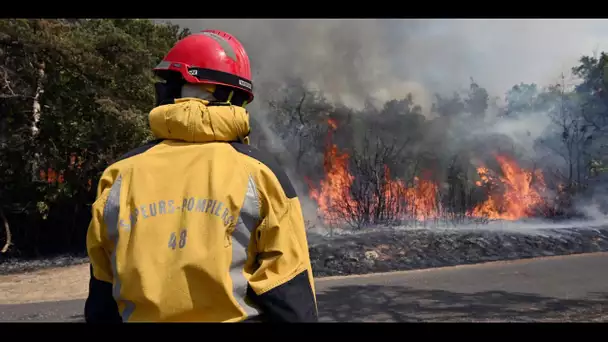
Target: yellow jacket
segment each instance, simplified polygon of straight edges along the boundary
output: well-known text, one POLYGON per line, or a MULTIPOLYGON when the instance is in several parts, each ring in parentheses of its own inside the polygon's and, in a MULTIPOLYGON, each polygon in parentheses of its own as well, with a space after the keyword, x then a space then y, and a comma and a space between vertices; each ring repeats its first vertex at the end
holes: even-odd
POLYGON ((97 198, 92 207, 93 216, 87 234, 87 249, 91 264, 90 292, 84 309, 87 322, 114 321, 149 321, 238 322, 262 317, 268 321, 317 321, 317 311, 314 284, 301 208, 294 189, 283 171, 261 152, 248 145, 249 117, 245 109, 225 104, 212 104, 203 100, 188 98, 154 108, 149 115, 151 129, 158 140, 128 153, 104 171, 97 188, 97 198))

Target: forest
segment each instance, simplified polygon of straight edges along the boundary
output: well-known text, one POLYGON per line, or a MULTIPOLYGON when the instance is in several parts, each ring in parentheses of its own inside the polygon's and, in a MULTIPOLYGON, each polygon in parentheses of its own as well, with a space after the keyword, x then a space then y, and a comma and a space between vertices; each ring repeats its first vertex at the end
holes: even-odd
MULTIPOLYGON (((252 145, 272 152, 286 169, 301 198, 308 226, 360 230, 379 225, 455 225, 470 222, 482 224, 491 220, 523 220, 533 218, 560 220, 594 215, 589 208, 605 213, 608 190, 608 54, 603 52, 593 56, 581 56, 570 75, 551 85, 516 84, 503 95, 491 94, 472 78, 466 90, 434 95, 432 108, 422 108, 411 93, 377 106, 371 97, 363 108, 352 108, 328 99, 321 91, 296 78, 277 80, 273 91, 258 97, 251 109, 252 145)), ((151 70, 176 41, 190 33, 187 28, 141 19, 62 20, 58 19, 4 19, 0 21, 0 212, 2 257, 36 257, 67 253, 82 254, 98 177, 105 168, 124 153, 152 139, 146 118, 154 103, 154 77, 151 70)))

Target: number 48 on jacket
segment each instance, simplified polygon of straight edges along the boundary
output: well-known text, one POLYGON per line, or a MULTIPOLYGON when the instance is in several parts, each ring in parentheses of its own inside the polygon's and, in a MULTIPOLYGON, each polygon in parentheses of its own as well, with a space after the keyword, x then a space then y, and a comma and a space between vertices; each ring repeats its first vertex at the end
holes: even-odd
POLYGON ((180 232, 179 237, 179 243, 177 240, 177 234, 174 232, 171 233, 169 239, 168 247, 173 250, 175 250, 178 245, 180 249, 185 247, 187 240, 187 230, 183 228, 180 232))

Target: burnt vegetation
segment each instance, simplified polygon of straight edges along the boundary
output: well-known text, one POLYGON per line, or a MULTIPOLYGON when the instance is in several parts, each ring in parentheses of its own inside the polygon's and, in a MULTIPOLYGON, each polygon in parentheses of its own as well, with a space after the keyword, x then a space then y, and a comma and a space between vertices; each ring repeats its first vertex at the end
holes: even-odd
POLYGON ((319 207, 319 219, 329 226, 349 226, 356 229, 379 224, 455 224, 472 221, 481 222, 493 219, 517 220, 532 217, 563 219, 584 216, 577 204, 592 198, 601 210, 607 209, 601 202, 607 188, 607 111, 606 80, 603 75, 608 56, 604 53, 596 57, 584 56, 572 71, 578 82, 567 82, 565 77, 557 84, 542 88, 534 84, 516 84, 506 94, 502 102, 490 98, 487 91, 472 79, 468 91, 447 97, 437 95, 431 112, 423 113, 410 94, 399 100, 391 100, 379 108, 372 106, 356 110, 329 105, 319 93, 314 93, 301 86, 282 96, 282 107, 274 106, 268 116, 277 132, 287 132, 294 129, 287 118, 294 120, 293 113, 309 113, 309 119, 300 119, 296 125, 307 131, 307 136, 291 134, 280 153, 282 160, 306 178, 310 196, 319 207), (315 102, 301 101, 306 98, 319 100, 315 102), (306 146, 306 152, 300 151, 301 146, 306 146), (311 111, 305 106, 317 106, 311 111), (304 166, 301 155, 306 155, 304 166), (326 136, 322 145, 320 136, 326 136))
MULTIPOLYGON (((582 57, 572 71, 578 82, 564 78, 557 84, 546 87, 530 84, 518 84, 497 100, 472 79, 468 88, 448 96, 436 94, 432 108, 423 109, 410 93, 378 106, 371 101, 363 108, 352 108, 331 102, 321 91, 312 90, 300 79, 285 80, 271 95, 258 97, 264 120, 252 120, 252 144, 272 151, 301 186, 298 194, 313 201, 320 223, 329 227, 349 227, 360 230, 373 225, 403 225, 456 224, 471 221, 483 222, 492 219, 519 219, 529 217, 568 218, 579 214, 575 205, 580 199, 601 198, 608 185, 608 110, 607 53, 582 57)), ((177 40, 189 32, 173 25, 155 24, 148 20, 4 20, 0 20, 0 217, 3 226, 0 242, 4 256, 19 257, 84 252, 84 239, 99 175, 113 159, 151 138, 146 117, 154 102, 153 79, 150 69, 177 40)), ((252 118, 261 117, 261 113, 252 113, 252 118)))

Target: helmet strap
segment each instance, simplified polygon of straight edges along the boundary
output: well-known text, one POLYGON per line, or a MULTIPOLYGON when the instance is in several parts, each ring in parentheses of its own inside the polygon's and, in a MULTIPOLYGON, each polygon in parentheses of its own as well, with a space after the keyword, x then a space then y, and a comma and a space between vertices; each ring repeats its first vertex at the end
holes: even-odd
POLYGON ((220 102, 231 103, 229 104, 241 107, 245 107, 248 96, 245 92, 227 86, 217 85, 214 93, 213 94, 216 99, 220 102))
POLYGON ((226 102, 231 103, 231 100, 234 94, 234 91, 230 91, 230 92, 226 101, 226 102))

